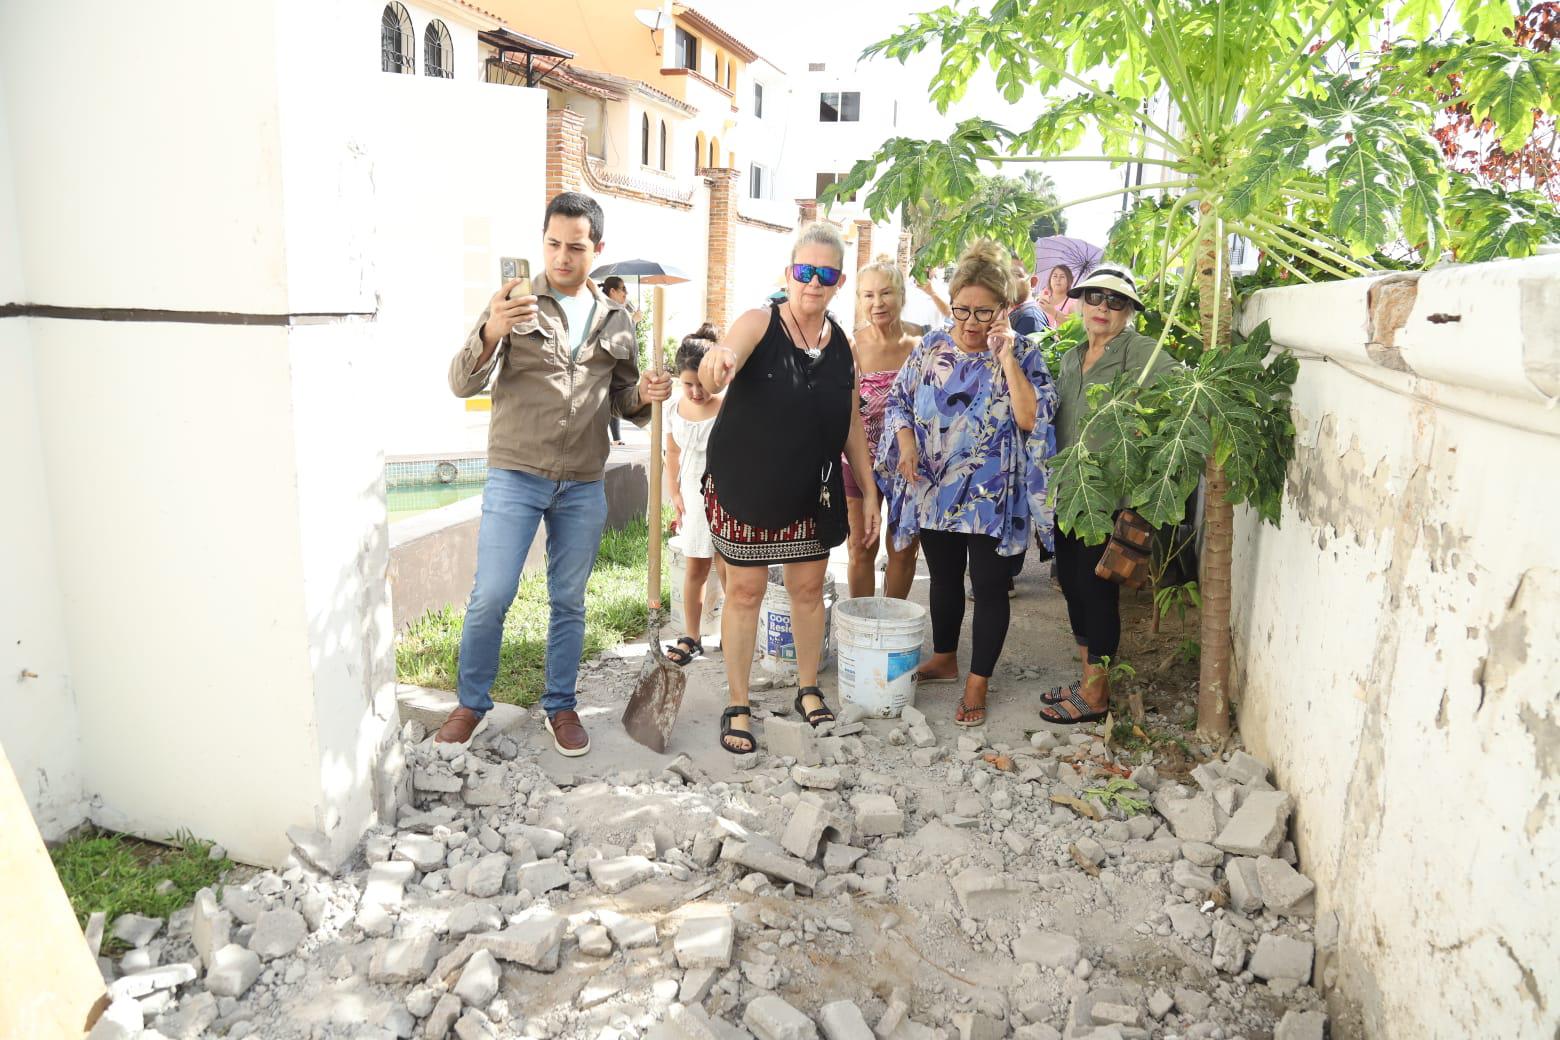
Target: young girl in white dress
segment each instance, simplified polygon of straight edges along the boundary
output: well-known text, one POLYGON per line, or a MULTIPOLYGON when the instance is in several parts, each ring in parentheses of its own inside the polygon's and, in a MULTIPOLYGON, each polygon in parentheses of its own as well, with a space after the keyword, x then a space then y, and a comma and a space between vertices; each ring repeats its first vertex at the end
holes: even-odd
POLYGON ((723 396, 706 393, 698 378, 698 370, 705 353, 715 345, 718 336, 713 326, 706 324, 682 341, 673 363, 682 390, 669 412, 665 451, 665 482, 669 487, 686 560, 683 596, 684 614, 690 631, 665 649, 669 658, 679 665, 685 665, 704 652, 699 636, 703 621, 705 588, 712 564, 723 587, 724 583, 724 563, 715 552, 700 487, 706 468, 706 455, 710 434, 722 404, 723 396))

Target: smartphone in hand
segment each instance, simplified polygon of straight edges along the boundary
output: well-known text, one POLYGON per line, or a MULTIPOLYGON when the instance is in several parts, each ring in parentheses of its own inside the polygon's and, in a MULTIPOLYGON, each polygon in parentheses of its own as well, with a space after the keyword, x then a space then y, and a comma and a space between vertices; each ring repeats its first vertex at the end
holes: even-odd
POLYGON ((528 260, 523 258, 501 257, 501 284, 506 284, 516 278, 521 279, 520 284, 516 285, 509 293, 509 298, 514 299, 525 296, 534 295, 530 279, 530 268, 528 260))

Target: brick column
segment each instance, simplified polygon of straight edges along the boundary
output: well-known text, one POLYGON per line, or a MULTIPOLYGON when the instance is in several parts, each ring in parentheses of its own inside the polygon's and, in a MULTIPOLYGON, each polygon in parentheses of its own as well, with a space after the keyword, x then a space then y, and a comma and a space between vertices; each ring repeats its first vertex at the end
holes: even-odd
POLYGON ((906 278, 909 279, 912 262, 912 239, 909 232, 901 232, 899 239, 897 257, 898 266, 906 278))
POLYGON ((734 235, 737 217, 735 188, 739 171, 727 168, 711 168, 704 172, 710 191, 705 318, 723 334, 728 321, 728 310, 735 292, 734 262, 735 254, 734 235))
MULTIPOLYGON (((856 278, 861 279, 861 269, 872 262, 872 220, 857 220, 856 225, 856 278)), ((856 300, 856 327, 861 327, 867 316, 861 313, 861 293, 854 293, 856 300)))
POLYGON ((547 132, 546 149, 547 163, 545 184, 546 194, 544 204, 564 191, 583 191, 584 133, 584 120, 582 115, 568 108, 549 110, 547 114, 547 132))
POLYGON ((799 208, 798 227, 802 228, 818 219, 818 202, 814 199, 798 199, 796 201, 799 208))

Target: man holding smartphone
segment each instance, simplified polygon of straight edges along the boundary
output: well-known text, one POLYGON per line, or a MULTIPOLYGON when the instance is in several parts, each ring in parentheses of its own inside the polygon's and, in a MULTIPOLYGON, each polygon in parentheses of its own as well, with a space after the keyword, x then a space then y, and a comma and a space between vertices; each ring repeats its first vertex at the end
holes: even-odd
POLYGON ((544 215, 544 274, 532 280, 532 293, 509 298, 525 279, 509 279, 492 298, 450 366, 449 381, 455 395, 468 398, 491 387, 492 406, 476 578, 465 617, 459 663, 459 704, 434 737, 437 743, 466 743, 492 704, 490 692, 498 668, 504 618, 516 594, 523 565, 539 525, 545 521, 550 615, 542 705, 556 750, 569 758, 586 754, 591 743, 575 709, 578 666, 584 638, 586 583, 595 561, 607 513, 603 479, 608 450, 606 418, 612 414, 645 426, 652 403, 670 398, 671 377, 638 372, 634 323, 624 307, 604 294, 587 276, 602 248, 604 216, 598 202, 582 193, 564 192, 551 200, 544 215))

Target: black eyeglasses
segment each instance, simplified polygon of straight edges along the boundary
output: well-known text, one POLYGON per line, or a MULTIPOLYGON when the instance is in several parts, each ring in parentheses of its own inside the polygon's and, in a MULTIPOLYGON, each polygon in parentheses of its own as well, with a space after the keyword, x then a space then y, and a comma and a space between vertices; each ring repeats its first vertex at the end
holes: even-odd
POLYGON ((977 323, 990 323, 999 312, 999 308, 977 308, 973 309, 961 306, 950 306, 950 313, 955 320, 962 322, 969 321, 972 316, 977 323))
POLYGON ((1091 306, 1097 306, 1104 302, 1108 309, 1114 311, 1123 311, 1135 306, 1130 298, 1115 292, 1098 288, 1087 288, 1081 294, 1084 303, 1091 306))
POLYGON ((816 275, 820 284, 825 287, 834 287, 839 281, 843 271, 838 268, 801 263, 792 263, 789 269, 791 277, 799 283, 804 285, 810 283, 816 275))

